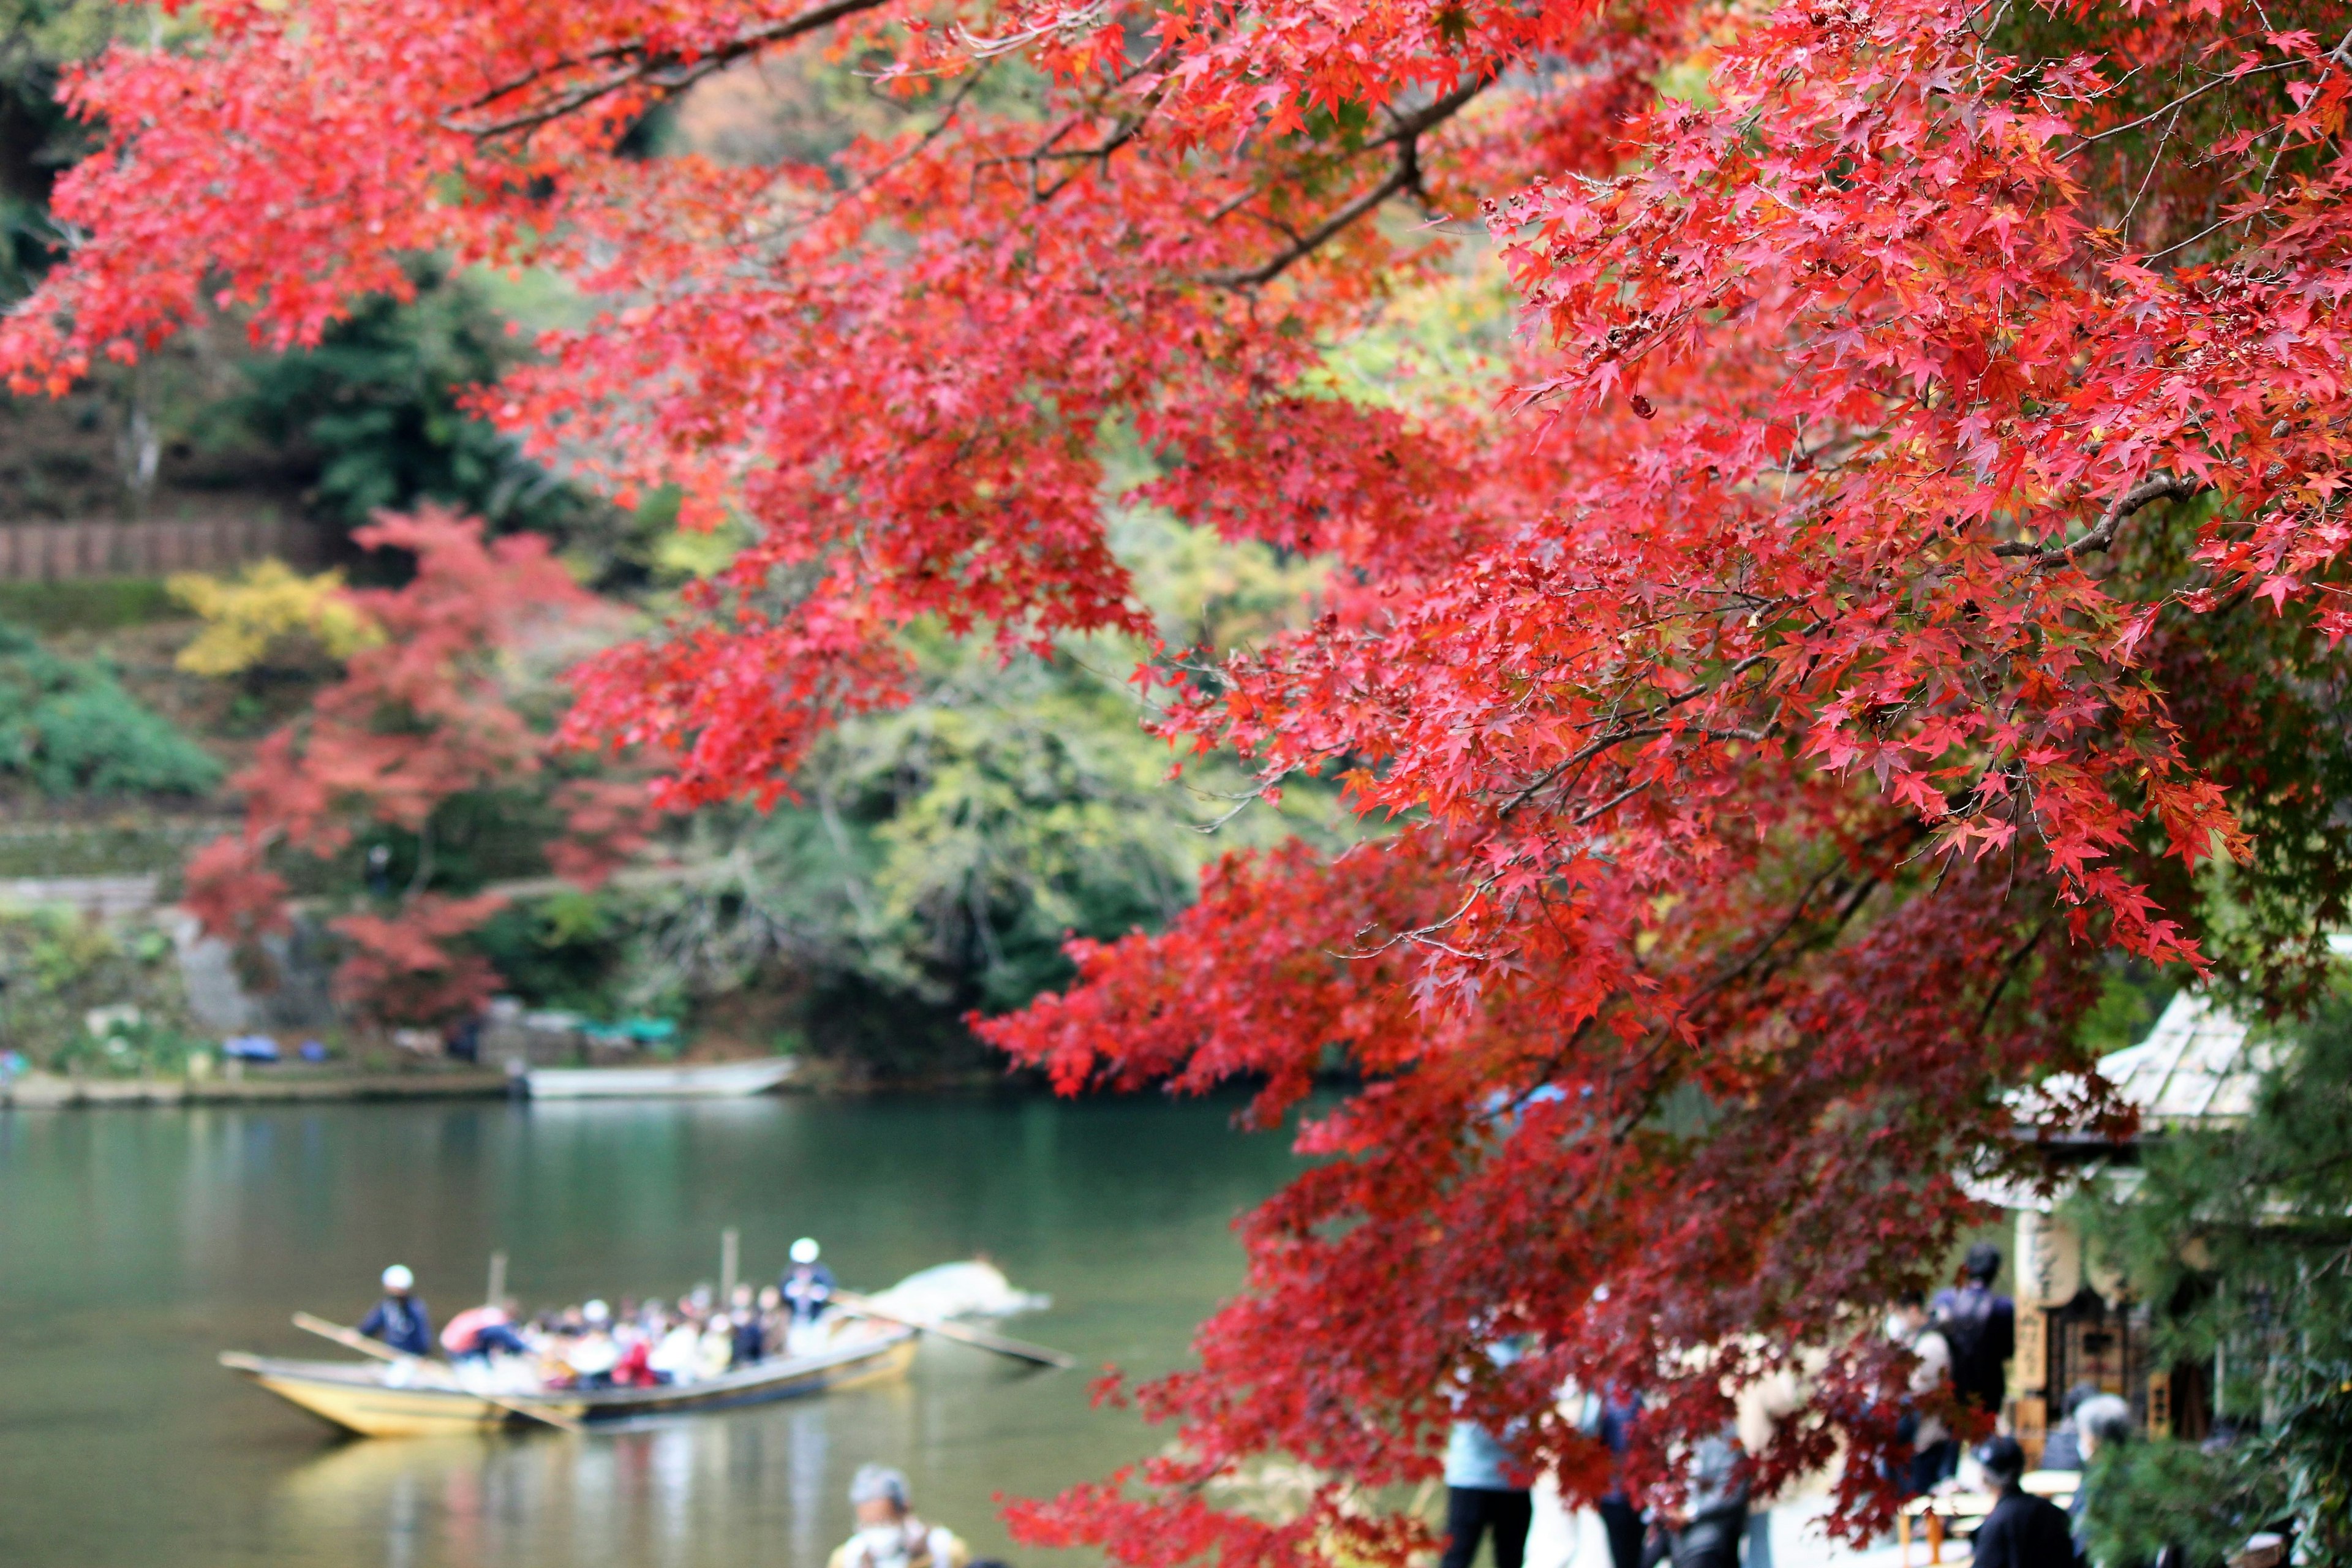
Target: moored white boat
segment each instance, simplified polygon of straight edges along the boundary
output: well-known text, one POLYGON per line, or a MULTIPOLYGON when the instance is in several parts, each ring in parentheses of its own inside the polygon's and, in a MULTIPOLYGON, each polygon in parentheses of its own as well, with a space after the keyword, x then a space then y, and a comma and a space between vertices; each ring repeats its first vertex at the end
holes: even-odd
POLYGON ((750 1061, 698 1065, 595 1068, 533 1068, 521 1074, 527 1090, 532 1099, 557 1100, 622 1098, 726 1098, 751 1096, 772 1090, 788 1079, 798 1067, 797 1058, 786 1057, 750 1061))

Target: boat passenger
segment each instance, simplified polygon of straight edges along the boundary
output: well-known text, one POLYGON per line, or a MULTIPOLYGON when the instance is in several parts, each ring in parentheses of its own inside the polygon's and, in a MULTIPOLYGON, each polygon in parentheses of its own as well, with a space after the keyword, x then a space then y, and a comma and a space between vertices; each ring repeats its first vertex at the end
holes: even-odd
POLYGON ((824 1337, 816 1331, 830 1307, 836 1282, 830 1268, 819 1261, 821 1247, 812 1237, 796 1239, 790 1250, 792 1265, 779 1280, 779 1288, 789 1312, 787 1347, 790 1354, 809 1354, 821 1348, 824 1337))
POLYGON ((614 1372, 623 1359, 621 1350, 612 1338, 610 1308, 602 1300, 592 1300, 583 1308, 583 1332, 564 1350, 563 1360, 573 1374, 578 1387, 592 1388, 611 1386, 614 1372))
POLYGON ((719 1377, 728 1372, 734 1365, 735 1347, 735 1332, 731 1318, 723 1311, 711 1312, 707 1320, 698 1350, 698 1373, 704 1378, 719 1377))
POLYGON ((419 1357, 432 1353, 433 1335, 427 1307, 414 1292, 414 1275, 408 1268, 396 1264, 386 1268, 380 1278, 385 1294, 361 1321, 358 1331, 398 1351, 419 1357))
POLYGON ((672 1325, 648 1355, 648 1369, 666 1381, 680 1384, 691 1383, 698 1379, 700 1331, 691 1318, 682 1316, 672 1325))
POLYGON ((730 1320, 733 1338, 731 1366, 739 1368, 755 1363, 761 1359, 764 1352, 764 1338, 752 1289, 748 1285, 738 1285, 731 1295, 730 1320))
POLYGON ((457 1314, 443 1330, 440 1337, 442 1347, 452 1358, 477 1357, 486 1358, 491 1354, 527 1355, 531 1350, 516 1331, 517 1303, 509 1301, 482 1305, 457 1314))
POLYGON ((869 1463, 856 1471, 848 1492, 859 1530, 830 1556, 828 1568, 966 1568, 971 1559, 965 1544, 945 1527, 928 1526, 912 1514, 907 1479, 898 1470, 869 1463))
POLYGON ((641 1333, 629 1338, 610 1375, 611 1384, 621 1387, 654 1387, 666 1380, 649 1366, 653 1342, 641 1333))
POLYGON ((761 1335, 761 1353, 764 1358, 781 1355, 785 1352, 789 1319, 784 1310, 782 1293, 776 1285, 762 1287, 757 1297, 757 1319, 761 1335))

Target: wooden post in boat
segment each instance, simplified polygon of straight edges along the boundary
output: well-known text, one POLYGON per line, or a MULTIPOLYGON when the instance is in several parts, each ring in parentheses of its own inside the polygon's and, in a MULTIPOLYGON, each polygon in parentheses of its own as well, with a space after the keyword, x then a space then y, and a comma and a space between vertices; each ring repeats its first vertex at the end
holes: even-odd
POLYGON ((721 1281, 719 1303, 723 1310, 730 1306, 739 1272, 740 1252, 740 1233, 737 1227, 730 1226, 722 1230, 721 1281))
POLYGON ((489 1259, 488 1289, 484 1299, 485 1304, 497 1306, 505 1300, 508 1267, 508 1255, 503 1249, 492 1252, 489 1259))

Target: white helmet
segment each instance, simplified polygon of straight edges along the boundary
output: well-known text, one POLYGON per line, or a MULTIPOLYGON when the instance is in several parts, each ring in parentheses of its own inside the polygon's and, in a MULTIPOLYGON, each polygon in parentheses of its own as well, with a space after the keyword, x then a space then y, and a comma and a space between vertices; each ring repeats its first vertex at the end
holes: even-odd
POLYGON ((802 1237, 792 1244, 788 1253, 793 1263, 803 1265, 814 1263, 820 1256, 819 1244, 813 1238, 802 1237))
POLYGON ((607 1303, 599 1298, 586 1302, 583 1310, 583 1316, 587 1322, 593 1324, 608 1323, 611 1320, 611 1310, 607 1303))
POLYGON ((381 1283, 385 1289, 397 1293, 411 1290, 415 1282, 415 1278, 411 1270, 405 1266, 395 1264, 385 1268, 381 1277, 381 1283))

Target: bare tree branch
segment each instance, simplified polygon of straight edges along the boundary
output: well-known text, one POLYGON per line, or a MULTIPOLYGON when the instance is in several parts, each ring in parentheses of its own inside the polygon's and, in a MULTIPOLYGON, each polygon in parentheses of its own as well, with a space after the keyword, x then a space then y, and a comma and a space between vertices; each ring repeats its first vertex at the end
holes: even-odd
POLYGON ((1217 270, 1202 275, 1202 281, 1220 288, 1252 288, 1268 283, 1394 195, 1404 194, 1423 196, 1418 142, 1421 135, 1452 117, 1492 83, 1493 78, 1483 78, 1455 89, 1420 110, 1396 119, 1390 131, 1367 146, 1396 146, 1396 163, 1387 177, 1340 207, 1287 247, 1256 267, 1217 270))
POLYGON ((2047 568, 2067 564, 2082 554, 2109 548, 2122 521, 2156 500, 2186 499, 2200 493, 2208 487, 2189 478, 2159 474, 2141 481, 2111 504, 2095 528, 2073 543, 2045 547, 2023 542, 2002 543, 1993 548, 1995 556, 2028 559, 2032 564, 2047 568))
POLYGON ((482 139, 529 131, 575 111, 601 99, 637 85, 673 93, 741 58, 884 4, 886 0, 828 0, 795 16, 745 31, 691 59, 649 49, 641 40, 617 44, 514 78, 438 116, 438 123, 451 131, 482 139), (469 120, 466 117, 567 73, 597 67, 609 68, 558 92, 531 108, 485 120, 469 120))

